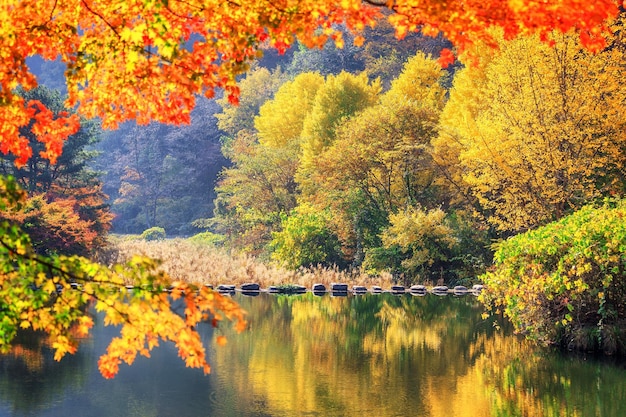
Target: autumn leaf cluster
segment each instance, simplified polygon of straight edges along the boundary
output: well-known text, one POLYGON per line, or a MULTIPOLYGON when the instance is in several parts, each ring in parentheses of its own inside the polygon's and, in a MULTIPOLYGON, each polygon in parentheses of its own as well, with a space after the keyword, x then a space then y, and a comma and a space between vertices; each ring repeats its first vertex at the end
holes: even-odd
MULTIPOLYGON (((99 368, 103 376, 110 378, 116 375, 121 363, 132 364, 137 355, 149 356, 151 350, 163 341, 171 341, 177 346, 180 355, 188 366, 203 369, 206 374, 211 370, 206 358, 206 351, 197 329, 199 322, 212 322, 215 327, 220 320, 227 319, 236 321, 236 328, 240 331, 246 327, 244 313, 233 300, 215 293, 207 287, 196 287, 185 283, 173 282, 157 269, 158 262, 145 258, 137 257, 124 264, 109 266, 100 265, 82 257, 58 255, 44 256, 35 253, 29 237, 14 222, 0 220, 0 308, 2 315, 0 326, 0 351, 8 352, 18 331, 31 330, 48 334, 48 344, 55 350, 55 359, 59 360, 66 354, 75 352, 81 340, 87 337, 94 321, 90 307, 102 314, 106 325, 120 326, 120 335, 113 339, 106 352, 99 360, 99 368), (183 314, 176 313, 179 307, 183 314)), ((11 179, 0 179, 0 211, 17 210, 25 203, 26 196, 11 179)), ((218 343, 224 343, 224 338, 219 338, 218 343)))
MULTIPOLYGON (((538 32, 544 39, 553 28, 562 31, 577 27, 583 46, 596 51, 604 45, 603 35, 608 32, 606 20, 617 15, 617 4, 611 0, 596 1, 562 0, 554 2, 492 1, 446 2, 435 0, 418 3, 402 0, 388 2, 349 0, 330 2, 306 0, 292 1, 166 1, 136 0, 120 2, 101 0, 23 0, 3 2, 0 8, 0 101, 1 151, 14 153, 22 165, 30 155, 30 148, 19 132, 20 127, 28 126, 39 103, 26 101, 14 93, 17 86, 29 90, 37 86, 37 80, 27 65, 27 58, 37 55, 49 60, 60 59, 67 67, 68 104, 89 118, 101 117, 105 127, 115 127, 120 122, 134 118, 142 125, 152 120, 173 123, 187 122, 197 94, 213 95, 216 88, 225 89, 230 100, 236 102, 240 93, 236 78, 268 46, 282 52, 298 40, 308 47, 322 47, 330 38, 340 48, 344 41, 338 24, 357 32, 376 23, 385 9, 393 11, 388 17, 399 37, 416 30, 433 35, 441 32, 463 50, 476 41, 492 39, 487 30, 492 26, 503 27, 507 40, 518 34, 538 32)), ((52 119, 40 108, 40 115, 32 130, 47 147, 47 154, 52 160, 60 153, 62 141, 76 128, 74 118, 52 119)), ((454 56, 447 50, 441 57, 448 64, 454 56)), ((364 41, 360 35, 354 39, 359 44, 364 41)))

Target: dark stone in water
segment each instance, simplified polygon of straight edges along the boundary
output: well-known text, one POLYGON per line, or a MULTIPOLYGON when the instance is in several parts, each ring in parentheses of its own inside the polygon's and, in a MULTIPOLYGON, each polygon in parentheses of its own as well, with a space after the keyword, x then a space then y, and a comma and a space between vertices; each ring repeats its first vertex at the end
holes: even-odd
POLYGON ((391 288, 391 292, 395 294, 401 294, 405 293, 405 287, 403 286, 397 285, 393 285, 391 288))
POLYGON ((326 292, 326 288, 324 284, 318 283, 317 283, 313 285, 312 290, 315 292, 320 292, 324 293, 326 292))
POLYGON ((294 289, 294 292, 298 294, 301 294, 306 293, 307 289, 306 287, 300 285, 296 285, 294 289))
POLYGON ((249 296, 254 297, 259 295, 260 293, 260 291, 242 291, 241 294, 245 296, 249 296))
POLYGON ((354 294, 363 294, 367 293, 367 288, 364 286, 353 286, 352 290, 354 294))
POLYGON ((379 286, 372 286, 371 289, 372 293, 377 294, 379 294, 383 292, 382 288, 379 286))
POLYGON ((437 287, 433 287, 432 292, 437 295, 447 295, 448 291, 449 291, 448 287, 444 286, 435 286, 437 287))
POLYGON ((267 291, 270 293, 279 293, 279 291, 278 287, 274 286, 269 286, 271 287, 268 287, 267 291))
POLYGON ((250 292, 251 291, 259 291, 260 289, 260 288, 259 284, 255 283, 246 283, 241 285, 241 290, 244 291, 250 292))
POLYGON ((324 296, 326 293, 325 289, 324 291, 313 291, 313 294, 316 296, 324 296))
POLYGON ((235 285, 231 285, 222 284, 218 285, 217 290, 220 292, 234 292, 235 290, 235 285))
POLYGON ((331 283, 331 291, 336 292, 347 292, 348 290, 348 285, 344 283, 331 283))
POLYGON ((332 297, 346 297, 348 294, 348 292, 346 291, 332 291, 331 294, 332 297))
POLYGON ((462 295, 467 294, 468 290, 468 288, 464 286, 455 286, 453 290, 456 295, 462 295))

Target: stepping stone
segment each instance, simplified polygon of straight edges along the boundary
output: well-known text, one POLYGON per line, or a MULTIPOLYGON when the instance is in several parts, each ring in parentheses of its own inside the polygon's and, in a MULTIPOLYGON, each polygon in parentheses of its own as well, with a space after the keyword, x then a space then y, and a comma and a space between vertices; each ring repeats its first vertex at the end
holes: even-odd
POLYGON ((348 292, 348 285, 344 283, 331 283, 331 291, 336 292, 348 292))
POLYGON ((217 291, 222 293, 225 292, 234 292, 235 290, 235 285, 231 285, 221 284, 217 286, 217 291))
POLYGON ((363 294, 367 293, 367 288, 364 286, 353 286, 352 288, 352 292, 355 294, 363 294))
POLYGON ((241 285, 241 290, 244 291, 250 292, 251 291, 259 291, 260 289, 260 288, 259 284, 255 283, 246 283, 241 285))
POLYGON ((453 290, 456 295, 464 295, 468 293, 468 288, 464 286, 455 286, 453 290))
POLYGON ((432 292, 437 295, 447 295, 449 290, 447 286, 437 286, 432 288, 432 292))
POLYGON ((391 288, 391 292, 394 294, 401 294, 405 293, 405 287, 403 286, 397 285, 393 285, 391 288))

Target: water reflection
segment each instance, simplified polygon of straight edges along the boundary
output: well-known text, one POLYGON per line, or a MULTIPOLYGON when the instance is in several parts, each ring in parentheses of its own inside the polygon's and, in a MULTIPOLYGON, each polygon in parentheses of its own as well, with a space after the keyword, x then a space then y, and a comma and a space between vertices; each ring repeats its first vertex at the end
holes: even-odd
POLYGON ((208 326, 202 330, 214 371, 208 378, 197 370, 186 369, 171 346, 160 347, 150 359, 141 359, 131 367, 123 368, 116 379, 108 381, 99 376, 94 366, 115 331, 98 325, 96 336, 81 347, 78 355, 59 364, 53 362, 44 345, 41 366, 34 366, 12 356, 0 358, 0 416, 248 416, 430 416, 434 417, 469 416, 626 416, 626 372, 621 364, 608 365, 600 362, 564 356, 536 349, 504 329, 497 330, 491 321, 481 320, 482 307, 470 296, 456 297, 374 295, 339 297, 306 295, 284 296, 262 294, 257 297, 235 296, 249 314, 250 330, 236 336, 226 327, 215 331, 208 326), (230 337, 225 347, 214 348, 214 332, 230 337))

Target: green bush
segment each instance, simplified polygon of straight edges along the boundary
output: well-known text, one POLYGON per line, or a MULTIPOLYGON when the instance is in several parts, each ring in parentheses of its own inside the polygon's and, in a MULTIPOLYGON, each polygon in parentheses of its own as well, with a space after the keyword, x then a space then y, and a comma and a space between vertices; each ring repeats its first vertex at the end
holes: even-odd
POLYGON ((217 234, 210 232, 201 232, 187 239, 191 242, 211 246, 221 246, 225 240, 225 236, 217 234))
POLYGON ((282 217, 282 231, 272 233, 272 241, 270 245, 273 251, 272 258, 287 268, 295 270, 300 267, 308 267, 316 265, 330 266, 335 265, 341 265, 343 261, 340 242, 337 237, 328 227, 329 220, 326 212, 317 210, 309 204, 303 204, 294 209, 290 215, 282 217))
POLYGON ((587 206, 562 220, 511 238, 497 245, 493 268, 481 277, 487 287, 480 298, 492 309, 503 311, 518 331, 535 340, 548 344, 556 344, 573 349, 599 349, 607 353, 626 352, 626 200, 605 202, 601 207, 587 206))
POLYGON ((147 229, 141 234, 141 238, 147 241, 151 241, 164 240, 166 237, 165 229, 164 229, 160 227, 152 227, 148 229, 147 229))

